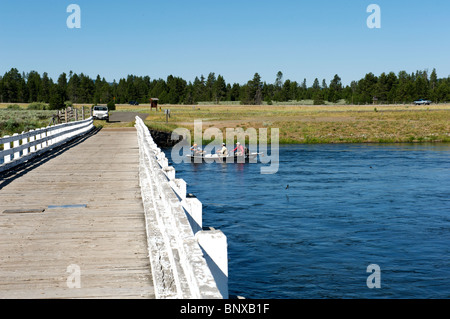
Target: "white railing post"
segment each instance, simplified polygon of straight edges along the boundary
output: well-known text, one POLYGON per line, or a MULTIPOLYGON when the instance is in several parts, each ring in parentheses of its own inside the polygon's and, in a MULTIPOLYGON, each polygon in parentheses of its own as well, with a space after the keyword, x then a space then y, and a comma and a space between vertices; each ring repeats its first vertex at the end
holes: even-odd
MULTIPOLYGON (((45 138, 47 135, 47 130, 46 132, 45 128, 41 128, 43 131, 43 133, 41 133, 41 139, 45 139, 45 138)), ((48 143, 44 140, 41 144, 41 149, 46 148, 47 144, 48 143)))
MULTIPOLYGON (((57 124, 55 131, 55 135, 57 135, 63 130, 60 128, 60 124, 57 124)), ((55 139, 55 143, 59 143, 59 142, 62 138, 61 136, 57 136, 55 139)))
MULTIPOLYGON (((13 141, 13 148, 19 147, 20 145, 20 141, 18 137, 17 139, 13 141)), ((14 160, 18 159, 20 156, 20 151, 16 151, 18 152, 14 152, 14 160)), ((17 136, 19 135, 18 133, 14 133, 12 137, 17 136)))
MULTIPOLYGON (((41 133, 39 133, 35 135, 35 141, 37 142, 36 147, 36 151, 39 151, 40 150, 42 146, 41 143, 38 142, 39 141, 41 138, 41 133)), ((40 130, 39 128, 38 130, 40 130)))
MULTIPOLYGON (((54 135, 54 131, 50 129, 52 128, 49 126, 46 127, 47 131, 47 136, 50 137, 53 135, 54 135)), ((50 138, 47 142, 47 146, 50 146, 54 144, 53 142, 53 138, 50 138)))
MULTIPOLYGON (((29 152, 29 147, 27 147, 22 150, 22 155, 24 156, 28 154, 29 152)), ((22 140, 22 145, 24 145, 28 144, 28 138, 26 137, 25 136, 22 140)))
MULTIPOLYGON (((58 131, 56 126, 52 126, 55 128, 52 130, 52 134, 53 136, 57 135, 58 131)), ((56 144, 58 142, 58 138, 57 137, 53 137, 55 138, 52 138, 52 144, 56 144)))
POLYGON ((163 170, 168 178, 170 180, 174 180, 175 178, 175 168, 174 168, 170 166, 167 166, 163 168, 163 170))
MULTIPOLYGON (((6 152, 6 150, 10 150, 11 149, 10 144, 10 142, 8 142, 3 144, 3 148, 6 152)), ((11 160, 11 155, 5 155, 4 158, 4 163, 9 163, 11 160)), ((4 137, 6 138, 11 137, 7 135, 7 136, 4 137)))
POLYGON ((183 179, 176 179, 174 178, 173 180, 175 184, 177 189, 177 193, 180 197, 182 201, 186 199, 187 184, 186 183, 183 179))
MULTIPOLYGON (((33 134, 32 133, 29 139, 30 144, 35 141, 35 135, 33 134)), ((30 153, 32 153, 36 151, 36 147, 37 146, 33 145, 31 146, 30 147, 30 153)), ((29 132, 34 132, 34 130, 30 130, 29 132)))
POLYGON ((186 205, 189 216, 189 221, 194 234, 195 234, 199 231, 201 231, 203 226, 202 221, 202 203, 195 197, 190 196, 185 199, 185 201, 186 205))
POLYGON ((204 253, 208 265, 217 284, 217 286, 224 299, 228 299, 229 295, 228 290, 228 258, 227 239, 221 230, 208 230, 206 231, 199 231, 195 236, 204 253))

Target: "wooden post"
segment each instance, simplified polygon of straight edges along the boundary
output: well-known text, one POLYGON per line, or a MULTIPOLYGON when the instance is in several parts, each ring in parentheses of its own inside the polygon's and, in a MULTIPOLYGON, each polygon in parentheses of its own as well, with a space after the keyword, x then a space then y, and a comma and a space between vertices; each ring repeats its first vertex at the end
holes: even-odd
POLYGON ((85 115, 84 106, 82 106, 82 120, 85 120, 85 115))
POLYGON ((75 108, 75 121, 78 121, 78 110, 79 109, 75 108))
POLYGON ((168 119, 170 118, 170 109, 166 109, 165 111, 166 119, 166 123, 168 123, 168 119))
POLYGON ((65 112, 65 123, 68 123, 68 110, 66 107, 65 112))

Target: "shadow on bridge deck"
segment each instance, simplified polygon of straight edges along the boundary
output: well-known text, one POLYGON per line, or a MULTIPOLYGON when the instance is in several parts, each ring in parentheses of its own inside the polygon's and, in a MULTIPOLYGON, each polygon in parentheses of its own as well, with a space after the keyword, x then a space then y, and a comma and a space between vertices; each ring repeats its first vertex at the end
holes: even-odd
POLYGON ((0 173, 0 190, 7 185, 13 181, 14 179, 19 178, 28 172, 44 164, 51 159, 56 157, 81 143, 91 137, 97 134, 102 128, 94 128, 88 133, 80 137, 78 137, 60 146, 50 150, 36 157, 31 159, 25 163, 19 165, 9 170, 0 173))

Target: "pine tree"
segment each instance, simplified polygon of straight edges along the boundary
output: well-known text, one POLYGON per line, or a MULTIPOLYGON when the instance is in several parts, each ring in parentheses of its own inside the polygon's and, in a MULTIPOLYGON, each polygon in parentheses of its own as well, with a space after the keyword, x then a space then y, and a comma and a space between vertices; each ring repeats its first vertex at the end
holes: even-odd
POLYGON ((215 102, 218 104, 221 100, 225 98, 227 94, 227 88, 225 80, 224 80, 223 76, 219 75, 218 75, 217 79, 214 84, 213 87, 213 95, 216 97, 215 102))
POLYGON ((205 97, 204 97, 206 101, 212 101, 216 99, 215 95, 214 97, 214 92, 213 90, 214 84, 216 81, 215 73, 211 72, 208 76, 205 85, 205 97))
POLYGON ((334 77, 330 82, 328 96, 328 101, 335 103, 342 98, 342 84, 341 79, 336 73, 334 77))
POLYGON ((233 101, 238 101, 240 98, 240 92, 241 88, 239 84, 238 83, 234 83, 231 88, 230 93, 230 100, 233 101))
POLYGON ((318 78, 315 78, 314 83, 313 81, 312 89, 315 90, 319 90, 320 88, 320 86, 318 78))
POLYGON ((313 96, 313 104, 316 105, 323 105, 324 103, 324 91, 319 89, 320 90, 316 90, 313 96))
POLYGON ((283 83, 282 79, 283 81, 283 73, 280 71, 279 70, 276 76, 275 84, 275 88, 278 90, 282 90, 281 89, 283 83))
POLYGON ((49 103, 50 99, 50 94, 51 88, 53 84, 53 81, 49 78, 47 73, 45 72, 44 72, 42 77, 40 89, 37 101, 42 102, 49 103))
POLYGON ((276 101, 283 101, 284 99, 282 91, 283 90, 282 85, 283 87, 283 73, 280 71, 278 71, 274 85, 273 100, 276 101))
POLYGON ((21 82, 22 78, 19 72, 16 68, 12 68, 10 71, 6 72, 3 78, 3 93, 4 97, 3 98, 5 102, 20 102, 19 98, 20 94, 19 90, 21 89, 21 82))
POLYGON ((81 82, 79 76, 76 74, 72 74, 70 77, 67 87, 67 91, 68 99, 74 103, 78 103, 79 101, 80 86, 81 82))
POLYGON ((430 92, 430 99, 433 99, 431 100, 436 101, 437 99, 436 93, 438 85, 438 80, 437 76, 436 69, 434 68, 430 76, 429 86, 430 92))
POLYGON ((66 73, 63 72, 59 77, 58 80, 57 84, 58 88, 58 93, 63 100, 63 104, 67 99, 67 83, 68 85, 66 73))
POLYGON ((245 98, 240 102, 244 104, 255 105, 261 105, 263 100, 262 91, 262 84, 260 75, 257 73, 255 73, 254 78, 247 83, 246 87, 245 98))
POLYGON ((291 82, 288 78, 284 83, 280 94, 280 98, 279 101, 289 101, 292 97, 291 86, 291 82))
POLYGON ((53 110, 65 108, 65 100, 64 96, 65 94, 62 87, 61 86, 57 84, 53 84, 51 88, 50 93, 49 108, 53 110))
POLYGON ((193 103, 195 103, 199 101, 203 101, 205 86, 204 79, 203 75, 201 76, 202 80, 201 80, 197 77, 195 77, 192 87, 193 87, 193 93, 192 91, 193 98, 192 96, 193 103))
POLYGON ((3 103, 4 89, 3 78, 0 74, 0 103, 3 103))
POLYGON ((28 101, 29 103, 38 101, 38 98, 41 87, 41 78, 38 72, 34 71, 32 71, 28 73, 27 78, 28 101))

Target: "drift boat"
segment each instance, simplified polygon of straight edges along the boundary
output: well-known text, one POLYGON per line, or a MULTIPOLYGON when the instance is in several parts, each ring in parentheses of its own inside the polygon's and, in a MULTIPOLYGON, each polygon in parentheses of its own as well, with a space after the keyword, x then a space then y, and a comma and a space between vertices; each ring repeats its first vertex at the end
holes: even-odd
POLYGON ((252 161, 256 162, 257 161, 257 157, 258 155, 262 155, 263 157, 263 153, 259 152, 261 153, 250 153, 240 156, 235 155, 237 154, 231 154, 224 156, 225 155, 215 154, 204 154, 190 155, 186 155, 187 158, 191 159, 191 161, 198 162, 202 161, 209 162, 214 162, 224 163, 222 162, 243 163, 252 161))

